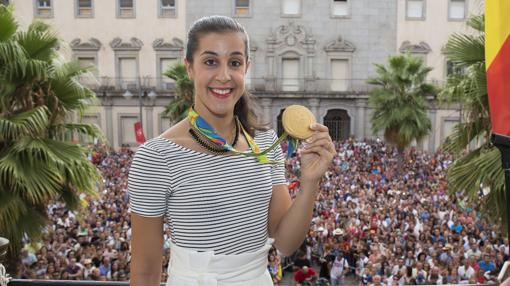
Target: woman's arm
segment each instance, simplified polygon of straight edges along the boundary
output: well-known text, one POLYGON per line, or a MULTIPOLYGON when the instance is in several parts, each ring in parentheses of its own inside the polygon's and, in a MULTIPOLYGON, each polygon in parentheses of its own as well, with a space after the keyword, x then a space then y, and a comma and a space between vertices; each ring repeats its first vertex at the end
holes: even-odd
POLYGON ((131 260, 130 281, 130 286, 153 286, 160 285, 163 253, 163 217, 150 218, 140 216, 136 214, 132 213, 131 216, 132 231, 131 250, 132 256, 131 260))
POLYGON ((316 195, 318 191, 318 184, 308 186, 301 183, 301 191, 297 193, 295 200, 292 202, 286 185, 277 185, 273 186, 273 191, 269 209, 269 236, 275 238, 275 247, 286 256, 290 256, 302 243, 305 236, 308 232, 313 213, 313 208, 316 195))
POLYGON ((320 124, 315 124, 310 128, 315 131, 314 135, 307 140, 305 149, 301 152, 301 171, 300 190, 292 202, 286 185, 274 185, 269 211, 269 223, 268 227, 269 235, 275 238, 275 245, 284 255, 289 256, 300 246, 309 229, 313 213, 314 204, 319 190, 319 183, 324 174, 331 164, 333 158, 336 153, 334 146, 328 132, 328 128, 320 124))

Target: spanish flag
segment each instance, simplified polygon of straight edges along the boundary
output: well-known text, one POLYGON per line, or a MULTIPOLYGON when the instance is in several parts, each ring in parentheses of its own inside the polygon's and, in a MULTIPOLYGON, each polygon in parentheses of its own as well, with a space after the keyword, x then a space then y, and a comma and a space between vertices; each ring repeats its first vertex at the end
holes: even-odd
POLYGON ((501 136, 510 138, 510 0, 485 0, 485 51, 486 63, 487 83, 490 111, 492 126, 492 131, 495 136, 501 136))

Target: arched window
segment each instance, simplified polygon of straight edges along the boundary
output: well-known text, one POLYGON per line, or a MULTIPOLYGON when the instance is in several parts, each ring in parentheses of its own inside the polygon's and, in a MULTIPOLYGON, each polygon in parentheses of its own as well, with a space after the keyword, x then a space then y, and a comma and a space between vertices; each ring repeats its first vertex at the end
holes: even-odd
POLYGON ((329 128, 330 135, 333 140, 345 140, 349 138, 350 134, 350 118, 346 110, 340 109, 333 109, 329 110, 324 118, 324 125, 329 128))

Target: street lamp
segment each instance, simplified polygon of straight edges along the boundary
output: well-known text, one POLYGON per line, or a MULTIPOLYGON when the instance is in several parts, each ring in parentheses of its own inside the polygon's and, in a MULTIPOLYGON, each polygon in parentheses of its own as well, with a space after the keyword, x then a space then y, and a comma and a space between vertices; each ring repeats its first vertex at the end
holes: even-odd
MULTIPOLYGON (((138 79, 139 85, 138 84, 139 110, 139 118, 140 124, 143 130, 142 112, 143 108, 143 97, 146 96, 150 98, 152 100, 156 98, 157 94, 154 90, 150 88, 142 87, 140 83, 141 81, 142 80, 138 79), (150 89, 150 92, 147 91, 150 89)), ((131 93, 128 88, 124 93, 123 97, 129 100, 129 99, 133 98, 133 93, 131 93)))

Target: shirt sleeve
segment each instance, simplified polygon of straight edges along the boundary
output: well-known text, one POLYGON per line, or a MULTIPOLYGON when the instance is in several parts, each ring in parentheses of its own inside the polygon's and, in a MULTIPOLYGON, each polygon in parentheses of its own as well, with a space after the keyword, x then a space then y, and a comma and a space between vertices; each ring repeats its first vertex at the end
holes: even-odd
MULTIPOLYGON (((272 183, 273 185, 286 184, 288 183, 285 176, 285 164, 283 163, 279 163, 277 164, 272 164, 271 167, 271 171, 272 183)), ((270 158, 268 159, 276 161, 281 161, 285 160, 285 157, 283 153, 282 149, 280 145, 277 145, 270 153, 269 151, 270 158)), ((272 141, 273 142, 274 142, 278 139, 275 131, 271 129, 272 141)))
POLYGON ((167 200, 170 193, 170 175, 168 166, 164 157, 156 150, 146 145, 142 145, 135 154, 129 171, 128 182, 128 189, 131 211, 139 215, 146 217, 159 217, 164 215, 166 211, 167 200))

